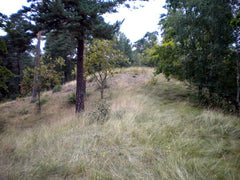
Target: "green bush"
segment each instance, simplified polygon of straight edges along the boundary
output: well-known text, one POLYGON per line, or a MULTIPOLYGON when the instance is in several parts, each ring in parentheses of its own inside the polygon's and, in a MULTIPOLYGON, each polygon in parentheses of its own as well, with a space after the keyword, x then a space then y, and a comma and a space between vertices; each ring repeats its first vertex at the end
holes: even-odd
MULTIPOLYGON (((67 100, 68 104, 75 104, 76 102, 76 92, 74 91, 72 91, 71 94, 68 95, 67 100)), ((91 94, 91 93, 87 91, 85 94, 85 98, 89 97, 91 94)))
POLYGON ((92 104, 93 108, 93 109, 89 114, 88 113, 89 117, 90 122, 102 122, 108 120, 109 116, 110 108, 110 104, 107 103, 105 99, 101 100, 92 104))
POLYGON ((68 95, 67 100, 68 104, 75 104, 76 102, 76 92, 74 91, 72 91, 71 94, 68 95))
POLYGON ((62 88, 61 85, 57 85, 52 89, 52 93, 60 92, 62 88))
MULTIPOLYGON (((40 105, 42 105, 46 103, 48 99, 48 98, 49 97, 45 96, 41 98, 40 101, 40 105)), ((38 102, 37 101, 37 103, 38 103, 38 102)))

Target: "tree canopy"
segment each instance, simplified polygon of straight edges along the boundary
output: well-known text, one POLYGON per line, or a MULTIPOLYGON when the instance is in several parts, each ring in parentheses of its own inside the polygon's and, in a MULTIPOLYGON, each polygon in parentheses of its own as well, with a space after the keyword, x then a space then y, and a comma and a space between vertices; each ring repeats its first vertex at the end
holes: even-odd
POLYGON ((77 41, 77 78, 76 101, 76 112, 84 111, 84 97, 85 87, 83 63, 84 45, 85 40, 93 38, 98 38, 111 39, 113 36, 119 29, 120 22, 116 22, 116 23, 112 25, 105 22, 102 15, 106 13, 112 13, 117 11, 116 8, 118 5, 122 4, 127 0, 113 0, 109 1, 93 0, 83 0, 79 1, 73 0, 58 0, 54 1, 50 0, 44 0, 42 3, 35 0, 28 0, 32 3, 30 8, 24 8, 32 12, 31 18, 35 21, 38 26, 40 30, 49 31, 47 32, 53 31, 68 30, 71 34, 77 41))
POLYGON ((168 76, 174 76, 180 79, 185 80, 198 87, 199 99, 204 100, 203 96, 207 96, 211 102, 221 98, 228 102, 235 103, 236 85, 235 81, 236 75, 236 66, 234 60, 235 55, 233 49, 231 48, 234 42, 233 35, 233 29, 230 24, 233 17, 231 1, 227 0, 220 1, 216 0, 198 0, 194 1, 190 0, 184 1, 179 0, 175 1, 171 0, 167 0, 166 6, 168 13, 161 16, 160 24, 163 30, 163 42, 161 46, 156 48, 153 54, 154 58, 158 57, 157 73, 163 72, 168 76))

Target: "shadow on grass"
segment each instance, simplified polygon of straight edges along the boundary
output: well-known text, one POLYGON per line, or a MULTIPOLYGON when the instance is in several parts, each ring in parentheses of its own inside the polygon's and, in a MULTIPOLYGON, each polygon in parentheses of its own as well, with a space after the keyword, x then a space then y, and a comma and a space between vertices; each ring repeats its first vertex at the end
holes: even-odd
POLYGON ((150 82, 142 87, 142 92, 152 98, 157 99, 161 102, 166 104, 170 104, 178 102, 183 102, 194 108, 209 109, 218 111, 228 115, 236 115, 235 108, 235 107, 227 102, 221 101, 216 101, 209 99, 205 96, 200 102, 198 96, 198 92, 193 88, 182 82, 172 79, 169 81, 165 79, 162 79, 159 81, 154 85, 150 83, 150 82))
POLYGON ((173 80, 174 81, 169 81, 165 80, 157 83, 155 85, 147 84, 142 87, 141 91, 150 96, 154 98, 158 98, 158 100, 163 101, 166 103, 180 102, 184 101, 188 102, 192 102, 193 98, 193 91, 188 87, 182 83, 177 82, 173 80))

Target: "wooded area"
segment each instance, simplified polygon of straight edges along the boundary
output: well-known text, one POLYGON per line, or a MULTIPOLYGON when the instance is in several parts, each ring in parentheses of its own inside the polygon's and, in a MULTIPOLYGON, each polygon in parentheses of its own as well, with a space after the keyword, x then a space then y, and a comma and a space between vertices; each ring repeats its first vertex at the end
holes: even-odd
POLYGON ((59 73, 49 73, 48 82, 42 81, 42 88, 37 88, 39 92, 45 89, 52 89, 54 86, 65 83, 76 78, 78 83, 76 94, 76 113, 84 109, 84 94, 85 90, 84 63, 85 56, 88 59, 92 54, 84 53, 84 46, 90 47, 94 38, 107 39, 112 39, 111 48, 119 50, 126 60, 121 61, 116 59, 115 67, 138 66, 148 66, 156 68, 156 74, 163 73, 169 78, 173 77, 183 81, 187 81, 193 89, 197 88, 199 102, 208 105, 218 106, 229 109, 231 111, 239 111, 239 42, 239 6, 238 1, 231 0, 215 1, 204 0, 192 1, 174 1, 170 0, 166 1, 167 14, 162 14, 160 19, 159 24, 163 31, 162 35, 163 39, 161 43, 157 42, 158 32, 147 32, 145 36, 133 44, 131 44, 129 39, 122 33, 118 33, 121 22, 112 25, 105 23, 102 15, 108 12, 116 13, 117 7, 121 4, 128 2, 124 0, 117 0, 108 2, 94 1, 57 1, 45 0, 44 2, 32 0, 30 7, 25 7, 9 17, 1 14, 1 28, 7 32, 7 35, 1 37, 1 100, 5 99, 21 97, 32 91, 34 99, 36 96, 36 90, 35 83, 28 83, 28 92, 24 86, 27 77, 35 79, 39 73, 40 38, 45 37, 46 41, 44 52, 41 53, 42 65, 54 64, 56 59, 63 58, 64 64, 60 67, 51 67, 59 73), (26 67, 35 68, 33 76, 27 75, 26 67), (32 41, 38 34, 38 46, 33 48, 32 41), (24 81, 24 71, 26 77, 24 81), (50 80, 52 78, 56 80, 50 80))

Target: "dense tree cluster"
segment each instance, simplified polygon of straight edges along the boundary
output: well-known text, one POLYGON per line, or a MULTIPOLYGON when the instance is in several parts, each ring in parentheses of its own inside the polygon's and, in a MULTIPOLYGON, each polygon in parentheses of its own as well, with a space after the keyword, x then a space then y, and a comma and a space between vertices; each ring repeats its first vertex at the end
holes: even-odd
POLYGON ((207 103, 212 103, 216 102, 220 103, 235 104, 236 109, 239 110, 239 78, 237 79, 239 75, 238 49, 239 45, 238 41, 234 35, 234 31, 238 34, 239 30, 230 25, 235 16, 235 27, 239 26, 237 22, 240 18, 234 14, 234 7, 238 9, 239 5, 238 2, 227 0, 183 0, 167 0, 166 8, 169 12, 161 17, 160 24, 163 30, 163 40, 161 46, 157 46, 152 56, 157 64, 156 73, 163 73, 168 77, 172 76, 182 80, 186 80, 192 85, 198 87, 198 96, 201 101, 207 103))
POLYGON ((5 81, 6 89, 7 90, 2 93, 3 94, 2 98, 5 97, 17 97, 20 93, 20 84, 22 80, 24 66, 29 65, 27 66, 32 66, 32 58, 30 55, 32 48, 32 47, 31 43, 34 36, 32 31, 33 27, 28 21, 24 19, 24 17, 22 13, 17 13, 10 16, 7 21, 8 21, 7 35, 2 37, 0 37, 0 41, 5 45, 5 52, 4 54, 2 50, 1 57, 2 61, 1 64, 6 68, 11 71, 12 76, 5 81))
POLYGON ((158 37, 158 32, 156 31, 152 32, 147 32, 144 36, 144 37, 139 40, 135 42, 133 46, 134 50, 133 55, 134 53, 134 65, 141 66, 147 66, 154 67, 155 65, 154 61, 152 61, 150 57, 152 53, 153 48, 157 45, 158 37))

